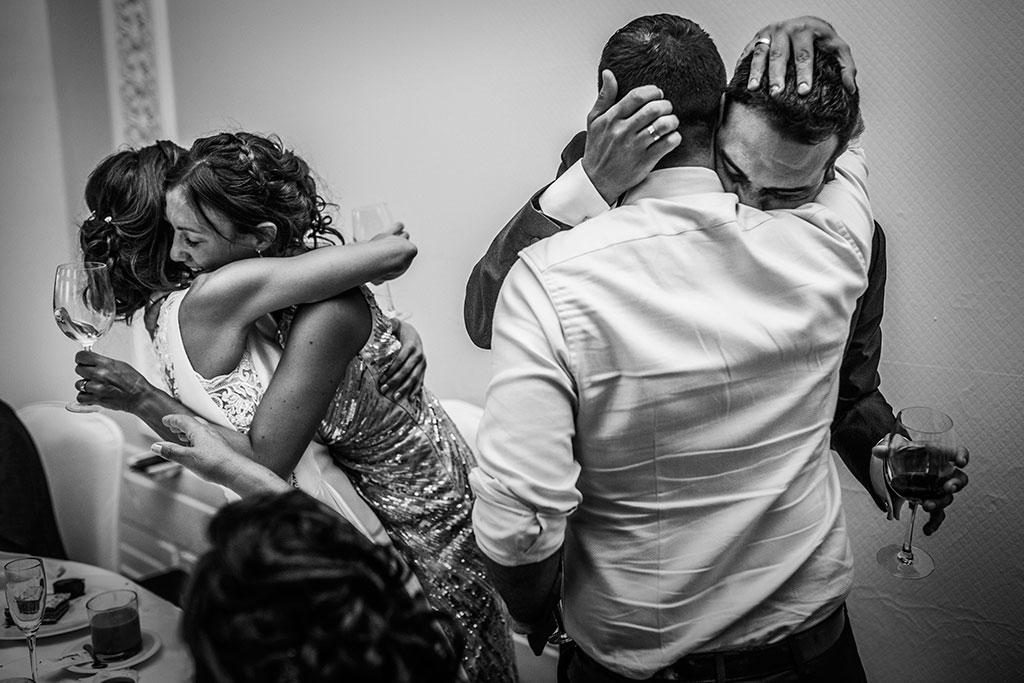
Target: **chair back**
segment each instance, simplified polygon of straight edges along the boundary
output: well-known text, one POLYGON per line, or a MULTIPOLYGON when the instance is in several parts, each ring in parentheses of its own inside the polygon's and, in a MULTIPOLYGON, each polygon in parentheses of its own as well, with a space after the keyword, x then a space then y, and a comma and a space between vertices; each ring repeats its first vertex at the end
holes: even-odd
POLYGON ((57 524, 69 559, 102 567, 117 572, 119 567, 118 532, 120 500, 125 442, 122 430, 112 418, 101 413, 70 413, 62 401, 46 401, 26 405, 16 411, 35 442, 49 485, 57 524))
POLYGON ((446 398, 440 398, 440 403, 466 441, 473 453, 477 454, 476 439, 479 424, 483 414, 483 409, 477 405, 460 399, 446 398))

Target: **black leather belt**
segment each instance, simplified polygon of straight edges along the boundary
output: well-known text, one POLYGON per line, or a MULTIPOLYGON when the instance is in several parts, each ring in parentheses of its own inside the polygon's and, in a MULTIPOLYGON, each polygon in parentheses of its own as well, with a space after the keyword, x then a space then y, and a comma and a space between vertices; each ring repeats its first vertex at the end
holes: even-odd
MULTIPOLYGON (((818 624, 775 643, 745 650, 702 653, 691 654, 658 671, 648 681, 683 681, 689 683, 698 683, 762 677, 790 669, 800 669, 804 663, 823 654, 839 640, 846 625, 846 609, 844 604, 818 624)), ((591 660, 589 664, 603 668, 580 650, 575 654, 591 660)))
POLYGON ((846 610, 844 604, 819 624, 774 643, 746 650, 691 654, 655 674, 653 680, 698 682, 748 678, 768 675, 796 667, 823 654, 839 640, 846 624, 846 610))

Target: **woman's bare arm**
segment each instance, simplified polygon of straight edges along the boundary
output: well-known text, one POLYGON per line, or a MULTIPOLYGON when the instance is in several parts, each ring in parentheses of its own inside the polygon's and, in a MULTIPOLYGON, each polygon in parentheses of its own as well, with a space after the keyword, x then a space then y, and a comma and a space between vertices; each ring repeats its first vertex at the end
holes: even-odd
MULTIPOLYGON (((247 435, 214 425, 208 425, 234 450, 269 468, 282 478, 288 477, 315 433, 343 377, 349 362, 365 343, 372 323, 368 305, 359 290, 352 290, 330 300, 300 307, 292 323, 289 340, 275 373, 259 405, 247 435)), ((81 350, 76 356, 76 373, 88 382, 87 391, 78 393, 80 403, 133 413, 165 439, 174 442, 180 436, 166 425, 164 418, 171 414, 197 415, 193 411, 150 383, 128 363, 81 350)))
POLYGON ((353 290, 332 299, 300 307, 293 321, 283 356, 254 416, 249 435, 255 461, 264 465, 282 477, 289 475, 318 428, 343 378, 349 362, 360 350, 369 336, 372 322, 368 305, 360 292, 353 290))
POLYGON ((173 414, 163 418, 164 429, 176 437, 171 441, 159 442, 152 446, 153 451, 189 469, 205 480, 227 487, 244 497, 253 494, 270 491, 280 492, 290 490, 290 486, 282 479, 269 470, 241 454, 223 438, 223 432, 216 430, 204 420, 183 414, 173 414))

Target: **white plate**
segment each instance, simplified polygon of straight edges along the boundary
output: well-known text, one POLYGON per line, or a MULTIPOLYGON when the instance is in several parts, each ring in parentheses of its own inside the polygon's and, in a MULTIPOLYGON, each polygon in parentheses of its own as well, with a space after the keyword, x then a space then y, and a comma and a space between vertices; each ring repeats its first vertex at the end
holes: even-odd
POLYGON ((91 656, 82 648, 85 644, 91 642, 91 636, 78 640, 63 651, 61 659, 67 658, 67 662, 62 664, 65 669, 74 673, 85 674, 95 674, 101 671, 110 671, 132 667, 147 660, 159 650, 161 642, 158 636, 150 631, 142 630, 142 649, 136 655, 121 661, 108 663, 105 667, 97 669, 93 667, 91 656))
MULTIPOLYGON (((85 605, 88 599, 99 593, 120 588, 129 587, 129 582, 125 579, 113 576, 92 576, 84 576, 86 590, 84 595, 70 601, 68 610, 65 614, 56 624, 42 625, 37 633, 37 639, 69 633, 89 626, 85 605)), ((23 641, 25 637, 23 632, 16 626, 4 626, 5 622, 2 611, 7 604, 4 592, 0 590, 0 641, 17 640, 23 641)), ((50 590, 53 584, 48 581, 50 590)), ((71 573, 65 577, 72 578, 71 573)))

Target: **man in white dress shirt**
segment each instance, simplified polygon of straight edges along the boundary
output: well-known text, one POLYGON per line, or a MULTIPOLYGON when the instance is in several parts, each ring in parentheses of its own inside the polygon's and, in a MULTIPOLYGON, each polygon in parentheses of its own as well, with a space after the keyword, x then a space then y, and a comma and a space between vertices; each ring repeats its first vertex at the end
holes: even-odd
POLYGON ((851 584, 852 562, 828 432, 836 402, 838 369, 856 301, 865 288, 873 225, 865 187, 866 169, 855 138, 860 129, 859 99, 843 87, 836 57, 817 53, 812 93, 797 98, 793 78, 774 100, 830 123, 809 142, 797 142, 765 119, 756 101, 731 106, 736 131, 775 141, 776 154, 796 168, 830 168, 835 161, 836 180, 822 187, 815 201, 792 211, 767 213, 739 204, 714 173, 713 136, 726 71, 712 40, 695 23, 666 14, 633 21, 608 40, 600 66, 613 72, 623 93, 641 84, 659 85, 679 119, 682 141, 616 209, 525 249, 502 286, 493 323, 493 377, 478 438, 479 466, 473 473, 475 534, 513 617, 527 630, 542 633, 550 609, 561 593, 567 631, 579 648, 568 671, 570 681, 711 680, 780 676, 777 680, 863 681, 864 675, 843 605, 851 584))

